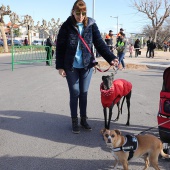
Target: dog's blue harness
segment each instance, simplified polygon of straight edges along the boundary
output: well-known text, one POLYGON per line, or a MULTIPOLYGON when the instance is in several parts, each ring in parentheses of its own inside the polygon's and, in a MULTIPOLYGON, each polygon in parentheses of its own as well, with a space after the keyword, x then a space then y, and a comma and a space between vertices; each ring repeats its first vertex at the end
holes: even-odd
POLYGON ((129 160, 133 157, 134 153, 134 152, 138 147, 138 141, 136 137, 131 135, 126 135, 125 139, 125 143, 120 147, 117 147, 112 149, 114 153, 115 152, 121 151, 128 152, 129 152, 129 155, 128 160, 129 160))

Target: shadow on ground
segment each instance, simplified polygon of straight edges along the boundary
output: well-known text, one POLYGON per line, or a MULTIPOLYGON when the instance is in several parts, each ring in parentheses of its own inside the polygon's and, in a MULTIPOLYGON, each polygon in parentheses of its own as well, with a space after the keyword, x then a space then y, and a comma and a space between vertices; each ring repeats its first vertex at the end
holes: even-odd
MULTIPOLYGON (((59 113, 54 114, 42 112, 34 112, 11 110, 5 111, 0 111, 0 130, 7 130, 16 133, 30 136, 49 140, 61 143, 65 143, 93 148, 96 147, 100 147, 103 151, 110 152, 110 151, 106 146, 101 134, 99 133, 102 126, 104 126, 104 120, 95 118, 87 120, 91 126, 92 125, 93 130, 90 132, 83 131, 79 134, 79 138, 77 138, 77 135, 73 135, 71 131, 71 121, 70 117, 63 115, 59 113)), ((18 157, 6 155, 0 158, 0 166, 2 170, 6 169, 13 170, 45 170, 49 169, 50 170, 56 169, 67 170, 77 170, 81 169, 83 170, 87 169, 92 170, 106 170, 110 169, 113 164, 114 159, 110 159, 112 156, 106 160, 96 160, 66 159, 59 159, 54 157, 52 158, 34 157, 16 156, 18 157)), ((114 123, 116 122, 111 122, 113 128, 121 130, 123 134, 126 134, 129 129, 133 131, 137 130, 140 131, 146 130, 149 127, 137 125, 132 125, 128 127, 122 124, 114 123)), ((142 166, 144 165, 139 162, 133 162, 129 165, 142 166)), ((158 132, 155 130, 155 134, 158 132)))

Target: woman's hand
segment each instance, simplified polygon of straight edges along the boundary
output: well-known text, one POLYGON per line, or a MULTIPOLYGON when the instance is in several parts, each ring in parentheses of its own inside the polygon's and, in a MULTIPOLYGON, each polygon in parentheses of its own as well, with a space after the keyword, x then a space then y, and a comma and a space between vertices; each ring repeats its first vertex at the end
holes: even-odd
POLYGON ((66 73, 65 73, 64 69, 59 69, 59 73, 62 77, 66 77, 66 73))
POLYGON ((119 64, 118 59, 115 59, 111 61, 110 64, 110 65, 117 66, 118 66, 118 62, 119 64))

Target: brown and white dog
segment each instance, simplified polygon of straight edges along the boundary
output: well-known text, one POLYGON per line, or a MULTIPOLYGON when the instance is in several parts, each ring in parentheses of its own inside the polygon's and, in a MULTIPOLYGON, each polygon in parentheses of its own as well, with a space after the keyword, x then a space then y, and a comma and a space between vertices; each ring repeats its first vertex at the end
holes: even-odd
POLYGON ((112 148, 112 152, 115 159, 114 168, 115 170, 119 162, 123 165, 123 169, 126 170, 128 170, 128 158, 131 157, 131 160, 136 158, 143 157, 145 162, 145 166, 144 170, 148 168, 150 164, 155 170, 160 170, 160 168, 158 166, 158 157, 160 153, 164 158, 170 158, 170 155, 164 153, 163 150, 163 145, 161 141, 157 138, 154 136, 149 134, 143 135, 132 136, 133 141, 135 141, 136 146, 135 150, 131 150, 133 148, 133 144, 127 145, 129 146, 125 145, 125 144, 127 140, 127 136, 122 136, 120 131, 118 130, 111 130, 103 129, 105 130, 101 130, 101 132, 108 147, 112 148))

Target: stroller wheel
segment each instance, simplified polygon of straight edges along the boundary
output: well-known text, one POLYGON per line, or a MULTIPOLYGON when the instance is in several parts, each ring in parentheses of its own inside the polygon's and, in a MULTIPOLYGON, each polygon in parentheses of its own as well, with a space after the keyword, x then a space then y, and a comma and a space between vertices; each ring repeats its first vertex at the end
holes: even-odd
MULTIPOLYGON (((165 160, 165 159, 160 153, 158 159, 162 159, 165 160)), ((166 154, 168 154, 168 149, 163 149, 163 152, 166 154)))
MULTIPOLYGON (((165 154, 170 154, 170 144, 168 143, 163 143, 163 150, 165 154)), ((161 156, 161 153, 159 156, 160 159, 165 159, 165 158, 161 156)))
POLYGON ((164 153, 168 154, 169 149, 167 148, 162 150, 164 151, 164 153))
POLYGON ((170 155, 170 145, 167 150, 167 154, 170 155))

